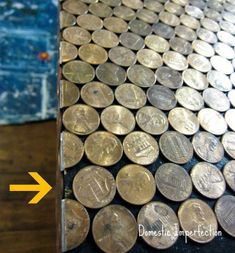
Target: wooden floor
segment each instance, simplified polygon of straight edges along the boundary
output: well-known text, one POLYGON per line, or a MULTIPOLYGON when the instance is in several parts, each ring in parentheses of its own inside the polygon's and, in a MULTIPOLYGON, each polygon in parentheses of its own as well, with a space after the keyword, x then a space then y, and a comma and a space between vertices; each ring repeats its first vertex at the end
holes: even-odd
POLYGON ((28 201, 34 196, 34 193, 23 193, 9 192, 9 184, 30 184, 34 183, 33 179, 28 175, 28 171, 33 171, 38 172, 42 177, 46 179, 51 186, 55 185, 56 163, 56 124, 54 120, 49 122, 34 123, 18 126, 1 126, 0 129, 0 248, 0 252, 9 253, 55 253, 56 232, 55 211, 55 191, 54 187, 50 193, 37 205, 28 205, 28 201))

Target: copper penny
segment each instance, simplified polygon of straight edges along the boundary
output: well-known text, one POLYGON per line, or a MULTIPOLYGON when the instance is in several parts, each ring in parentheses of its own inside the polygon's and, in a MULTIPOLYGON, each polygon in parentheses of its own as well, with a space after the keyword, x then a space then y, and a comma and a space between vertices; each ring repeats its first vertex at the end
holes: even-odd
POLYGON ((119 42, 119 40, 116 34, 110 31, 109 31, 102 29, 100 30, 94 31, 92 34, 92 40, 98 45, 105 48, 111 48, 117 46, 119 42))
POLYGON ((60 88, 60 108, 61 108, 73 105, 74 104, 77 102, 80 96, 80 92, 78 87, 74 84, 65 80, 61 80, 60 83, 61 87, 60 88))
POLYGON ((80 27, 74 26, 72 27, 68 27, 65 29, 63 31, 62 35, 65 40, 75 45, 81 45, 89 43, 91 40, 91 34, 86 30, 80 27))
POLYGON ((65 41, 61 41, 60 44, 60 57, 59 61, 61 65, 62 62, 65 62, 75 59, 77 56, 78 55, 76 46, 75 46, 72 44, 65 41))
POLYGON ((68 27, 72 26, 76 24, 76 17, 70 13, 66 11, 62 10, 61 12, 60 10, 60 29, 67 27, 68 27))
POLYGON ((128 24, 122 19, 117 17, 108 17, 104 19, 104 27, 108 30, 115 33, 120 33, 127 32, 128 28, 128 24))
POLYGON ((136 56, 134 52, 129 49, 125 47, 118 46, 109 50, 109 59, 116 64, 122 66, 127 67, 134 64, 136 60, 136 56))
POLYGON ((77 19, 77 24, 83 28, 88 30, 93 31, 97 30, 102 29, 103 25, 103 20, 98 17, 94 15, 90 14, 83 14, 85 15, 78 16, 77 19))
POLYGON ((88 10, 88 8, 86 4, 81 2, 82 1, 71 0, 68 0, 64 1, 62 5, 63 9, 72 14, 79 15, 81 15, 87 12, 88 10))

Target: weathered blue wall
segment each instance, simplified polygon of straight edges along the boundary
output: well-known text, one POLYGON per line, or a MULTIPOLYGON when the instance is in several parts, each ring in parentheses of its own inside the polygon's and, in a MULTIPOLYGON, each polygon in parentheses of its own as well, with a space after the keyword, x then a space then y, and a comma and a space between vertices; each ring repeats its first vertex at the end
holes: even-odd
POLYGON ((0 0, 0 124, 19 123, 44 119, 54 118, 56 114, 57 101, 56 94, 58 47, 58 0, 0 0))

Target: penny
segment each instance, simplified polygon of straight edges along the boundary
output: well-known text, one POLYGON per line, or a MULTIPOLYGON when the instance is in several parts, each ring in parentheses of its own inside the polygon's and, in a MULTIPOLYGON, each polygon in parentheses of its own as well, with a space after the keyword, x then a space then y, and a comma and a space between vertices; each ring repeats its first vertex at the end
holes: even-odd
POLYGON ((192 48, 193 48, 195 52, 203 56, 208 57, 212 57, 215 53, 214 48, 208 43, 204 41, 200 40, 194 40, 192 44, 192 48))
POLYGON ((96 108, 104 108, 112 104, 114 100, 114 95, 112 89, 106 85, 102 83, 98 82, 91 82, 84 85, 81 90, 81 96, 84 102, 89 105, 96 108))
POLYGON ((227 74, 232 74, 234 70, 234 68, 230 61, 229 61, 223 57, 217 55, 212 57, 211 57, 210 61, 212 66, 213 66, 214 69, 222 73, 227 74))
POLYGON ((80 96, 80 93, 78 87, 74 84, 65 80, 61 80, 60 82, 61 86, 60 91, 60 108, 61 108, 73 105, 74 104, 77 102, 80 96))
POLYGON ((178 26, 180 23, 180 19, 175 15, 171 13, 165 11, 161 11, 159 15, 159 20, 164 23, 171 26, 178 26))
POLYGON ((225 179, 230 188, 234 191, 235 191, 235 161, 233 160, 230 161, 224 166, 223 173, 225 179))
POLYGON ((235 58, 235 52, 232 47, 224 43, 219 43, 221 42, 214 44, 214 48, 217 54, 223 57, 228 59, 232 59, 235 58))
POLYGON ((188 3, 188 0, 172 0, 175 4, 179 5, 184 6, 188 3))
POLYGON ((116 178, 117 189, 120 196, 126 201, 132 204, 137 205, 142 205, 150 201, 151 201, 155 194, 156 190, 156 188, 154 178, 150 171, 145 168, 142 166, 134 164, 130 164, 125 166, 119 170, 119 171, 116 178))
POLYGON ((154 13, 154 12, 147 9, 139 9, 136 13, 136 17, 145 22, 148 23, 152 24, 158 22, 158 18, 159 19, 157 14, 154 13))
POLYGON ((182 14, 184 12, 184 8, 183 10, 182 6, 179 5, 172 2, 166 2, 164 6, 165 10, 170 13, 174 14, 178 16, 182 14))
MULTIPOLYGON (((197 7, 197 8, 201 9, 202 13, 203 11, 202 10, 206 7, 206 3, 202 0, 189 0, 189 2, 192 6, 193 4, 193 7, 197 7)), ((201 19, 203 17, 202 15, 201 19)))
POLYGON ((134 10, 132 10, 132 9, 125 6, 118 6, 113 9, 113 13, 114 15, 127 21, 134 19, 136 15, 134 10))
POLYGON ((230 108, 230 104, 229 100, 226 95, 222 92, 214 88, 207 88, 207 89, 203 91, 203 98, 206 104, 213 109, 217 111, 222 112, 226 111, 230 108))
POLYGON ((219 169, 216 166, 206 162, 198 162, 192 169, 190 174, 191 176, 194 187, 204 196, 208 198, 215 199, 216 199, 222 196, 225 191, 226 187, 225 181, 223 176, 219 169))
POLYGON ((154 33, 163 38, 168 39, 169 39, 174 36, 175 32, 173 28, 170 26, 164 23, 158 22, 160 23, 154 24, 153 24, 152 28, 154 33))
POLYGON ((128 28, 128 26, 126 22, 122 19, 117 17, 108 17, 104 19, 104 27, 108 30, 112 32, 119 33, 127 32, 128 28))
POLYGON ((67 12, 62 10, 61 12, 60 10, 60 29, 67 27, 68 27, 72 26, 76 24, 76 17, 73 15, 67 12))
POLYGON ((204 17, 204 15, 203 11, 199 8, 195 6, 191 5, 186 5, 185 8, 185 12, 189 15, 195 18, 200 19, 204 17))
POLYGON ((223 31, 219 31, 217 34, 219 40, 224 43, 234 47, 235 45, 235 39, 233 35, 227 32, 223 31))
POLYGON ((209 84, 208 83, 206 76, 204 75, 200 72, 194 69, 190 69, 190 68, 184 71, 182 76, 185 83, 192 88, 196 89, 197 90, 203 90, 207 88, 209 84))
POLYGON ((106 4, 98 2, 99 3, 94 3, 90 4, 89 8, 89 12, 96 16, 101 17, 99 18, 103 18, 108 17, 112 15, 112 8, 111 8, 106 4))
POLYGON ((86 30, 82 28, 75 26, 73 27, 69 27, 65 29, 64 29, 62 34, 64 39, 69 42, 76 45, 81 45, 89 43, 91 41, 91 37, 90 33, 86 30))
POLYGON ((136 56, 134 52, 129 49, 125 47, 118 46, 109 50, 109 59, 116 64, 122 66, 127 67, 134 64, 136 60, 136 56))
POLYGON ((209 71, 207 75, 208 82, 209 82, 211 86, 223 92, 226 92, 231 90, 232 88, 232 84, 229 78, 229 77, 222 73, 218 71, 212 70, 213 71, 209 71))
POLYGON ((116 193, 116 187, 115 180, 112 174, 108 170, 97 166, 91 165, 84 168, 80 169, 73 179, 73 192, 76 198, 80 203, 89 208, 100 208, 105 206, 109 204, 113 199, 116 193))
POLYGON ((232 104, 233 107, 235 107, 235 90, 230 90, 232 91, 229 91, 227 95, 229 99, 231 104, 232 104))
MULTIPOLYGON (((207 72, 211 70, 211 64, 209 60, 204 56, 197 54, 193 53, 188 56, 188 61, 189 65, 193 67, 195 69, 201 72, 207 72)), ((214 55, 211 59, 214 57, 215 57, 214 55)))
POLYGON ((151 164, 155 161, 156 161, 159 155, 159 148, 156 140, 150 135, 146 133, 138 131, 134 131, 126 136, 123 142, 124 153, 125 153, 129 160, 130 160, 135 163, 142 165, 147 165, 151 164))
MULTIPOLYGON (((230 76, 230 80, 235 87, 235 72, 233 72, 230 76)), ((235 61, 233 59, 233 65, 235 65, 235 61)))
POLYGON ((166 249, 170 247, 177 241, 179 232, 179 224, 178 219, 174 211, 167 205, 163 203, 154 201, 147 204, 140 209, 137 220, 139 228, 139 233, 145 242, 152 247, 158 249, 166 249), (146 235, 145 231, 152 232, 160 233, 160 236, 150 236, 146 235))
POLYGON ((97 30, 102 29, 103 25, 103 20, 98 17, 91 14, 83 14, 85 15, 78 16, 77 19, 77 24, 83 28, 93 31, 97 30))
POLYGON ((62 3, 62 5, 63 9, 68 12, 72 14, 79 15, 81 15, 87 13, 88 9, 87 5, 86 4, 81 2, 82 1, 71 0, 67 0, 62 3))
POLYGON ((156 72, 157 80, 158 82, 166 87, 170 88, 171 89, 176 89, 182 86, 183 84, 183 82, 181 74, 177 71, 168 67, 159 67, 156 72))
POLYGON ((138 109, 142 107, 146 104, 146 100, 147 100, 145 93, 141 88, 133 84, 129 83, 125 83, 117 87, 115 91, 115 97, 119 104, 120 104, 130 109, 138 109))
POLYGON ((174 37, 170 39, 169 43, 171 48, 175 51, 176 51, 181 54, 186 55, 191 54, 192 52, 192 45, 187 41, 181 38, 177 37, 174 37))
POLYGON ((220 135, 224 134, 227 130, 227 124, 225 120, 221 114, 214 110, 209 108, 203 108, 198 114, 198 118, 201 126, 207 131, 211 133, 216 135, 220 135))
POLYGON ((212 0, 208 1, 207 6, 208 7, 217 11, 222 12, 223 10, 222 1, 210 1, 212 0))
POLYGON ((216 43, 218 40, 216 35, 211 31, 207 30, 203 28, 199 28, 197 31, 197 35, 200 39, 209 43, 212 44, 216 43))
POLYGON ((228 125, 232 131, 235 131, 235 120, 234 122, 235 116, 235 109, 231 109, 229 110, 225 113, 225 117, 224 115, 226 121, 228 125))
POLYGON ((169 112, 168 118, 169 122, 174 129, 179 132, 185 135, 192 135, 196 133, 199 129, 199 123, 197 118, 196 115, 189 110, 184 108, 178 107, 176 107, 169 112))
POLYGON ((93 221, 92 227, 92 231, 93 237, 98 247, 103 251, 107 253, 111 252, 114 253, 127 252, 134 246, 137 239, 138 232, 137 228, 137 224, 135 218, 131 212, 126 208, 120 205, 110 205, 105 207, 98 212, 95 217, 93 221))
POLYGON ((163 6, 161 3, 154 0, 145 0, 144 3, 144 7, 148 9, 158 13, 162 11, 164 7, 163 6))
POLYGON ((145 106, 138 110, 138 111, 136 114, 136 121, 139 127, 144 131, 152 135, 159 135, 167 131, 168 127, 168 121, 166 115, 160 110, 152 106, 145 106))
POLYGON ((114 135, 111 133, 103 131, 98 131, 88 136, 85 142, 85 153, 88 159, 93 163, 97 165, 104 166, 111 166, 117 163, 121 158, 123 153, 123 149, 122 144, 118 138, 114 135))
POLYGON ((204 18, 200 20, 202 26, 206 29, 213 32, 218 32, 220 31, 220 27, 217 22, 211 19, 208 18, 204 18))
POLYGON ((228 155, 234 159, 235 159, 235 133, 233 132, 228 132, 224 134, 222 138, 222 143, 225 150, 228 155))
POLYGON ((142 9, 143 7, 143 2, 140 0, 122 0, 122 4, 130 8, 135 9, 142 9))
POLYGON ((106 63, 99 65, 96 69, 96 75, 99 80, 111 86, 117 86, 125 82, 126 78, 126 71, 121 67, 117 65, 112 63, 106 62, 106 63))
POLYGON ((235 24, 234 18, 235 20, 235 14, 229 11, 228 12, 224 12, 222 13, 223 19, 231 23, 235 24))
POLYGON ((146 35, 145 42, 144 40, 146 46, 151 49, 159 53, 163 53, 168 51, 169 49, 169 44, 167 40, 159 36, 155 35, 148 35, 147 37, 146 35))
POLYGON ((218 226, 216 218, 214 213, 209 205, 203 201, 199 199, 188 199, 182 204, 181 205, 178 211, 178 215, 179 221, 181 226, 184 231, 188 231, 189 233, 188 237, 192 240, 198 243, 207 243, 213 240, 217 231, 218 226), (199 231, 196 234, 195 231, 199 231))
POLYGON ((134 50, 139 50, 144 47, 144 41, 142 37, 137 34, 130 32, 125 32, 127 33, 123 33, 119 36, 120 42, 121 44, 127 48, 134 50))
POLYGON ((188 66, 188 63, 185 57, 181 54, 177 52, 172 51, 168 51, 163 54, 163 60, 166 65, 175 70, 181 71, 185 70, 188 66))
POLYGON ((142 65, 136 64, 131 66, 130 66, 127 71, 127 74, 128 78, 130 81, 138 86, 145 88, 145 87, 149 87, 154 85, 156 81, 156 77, 153 71, 150 69, 142 65))
POLYGON ((147 90, 147 94, 148 100, 150 103, 151 104, 159 109, 168 111, 169 110, 173 109, 176 106, 177 102, 176 98, 174 94, 169 88, 159 85, 154 85, 147 90))
POLYGON ((130 111, 124 107, 117 105, 112 105, 103 110, 101 114, 101 122, 104 128, 108 131, 113 133, 117 135, 125 135, 129 133, 134 130, 135 126, 135 118, 131 111, 130 111))
POLYGON ((212 163, 217 163, 221 161, 223 159, 224 153, 223 145, 222 144, 217 137, 214 136, 214 135, 207 132, 199 132, 195 134, 192 141, 193 146, 196 153, 200 158, 207 162, 212 163))
POLYGON ((136 57, 137 55, 137 60, 143 65, 149 68, 153 68, 154 69, 158 68, 163 65, 163 61, 160 54, 159 54, 152 50, 143 48, 145 49, 138 50, 136 57))
POLYGON ((163 155, 170 161, 179 164, 184 164, 190 161, 193 156, 193 147, 188 138, 181 134, 177 132, 173 131, 166 131, 160 138, 159 143, 160 149, 163 155))
POLYGON ((98 45, 105 48, 111 48, 117 46, 119 44, 119 40, 116 34, 110 31, 104 30, 97 30, 92 33, 92 40, 98 45))
POLYGON ((196 40, 197 36, 193 29, 190 28, 182 25, 179 25, 175 27, 175 31, 176 35, 183 39, 190 41, 196 40))
POLYGON ((141 20, 135 19, 129 22, 129 29, 133 32, 142 36, 146 36, 151 33, 152 29, 152 27, 147 23, 141 20))
POLYGON ((78 202, 74 200, 68 199, 63 199, 61 204, 62 206, 62 231, 63 229, 62 238, 62 252, 66 252, 73 249, 78 247, 86 238, 88 234, 90 226, 90 220, 89 215, 86 209, 78 202))
POLYGON ((210 19, 216 21, 220 21, 221 19, 221 15, 218 11, 211 9, 209 9, 209 8, 205 10, 205 16, 210 19))
POLYGON ((62 69, 63 76, 70 81, 76 83, 80 84, 92 81, 94 79, 95 73, 94 69, 90 64, 80 61, 70 61, 65 64, 62 69))
POLYGON ((121 0, 102 0, 100 1, 112 7, 118 6, 121 5, 121 0))
POLYGON ((77 104, 67 108, 63 114, 62 120, 64 125, 66 129, 73 133, 80 135, 87 135, 95 131, 98 127, 100 123, 100 120, 99 115, 95 109, 89 106, 81 104, 77 104))
POLYGON ((59 61, 61 65, 62 62, 66 62, 74 59, 77 57, 77 50, 76 46, 73 45, 73 44, 63 41, 61 41, 60 44, 60 57, 59 61))
POLYGON ((235 225, 234 227, 235 218, 234 220, 235 214, 235 197, 230 195, 225 195, 227 196, 223 196, 216 202, 215 209, 215 213, 218 221, 220 225, 227 233, 233 237, 235 237, 235 225))
POLYGON ((180 17, 180 22, 184 25, 192 29, 198 29, 200 26, 200 22, 195 18, 191 16, 184 14, 183 13, 180 17))
POLYGON ((235 25, 234 25, 229 22, 222 20, 221 19, 220 24, 221 29, 229 33, 234 34, 235 34, 235 25))

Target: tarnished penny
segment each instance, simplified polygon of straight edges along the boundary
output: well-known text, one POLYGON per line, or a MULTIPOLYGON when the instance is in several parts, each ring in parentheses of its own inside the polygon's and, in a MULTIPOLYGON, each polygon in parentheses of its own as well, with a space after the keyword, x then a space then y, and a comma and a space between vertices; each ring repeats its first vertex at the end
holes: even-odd
POLYGON ((181 71, 185 70, 188 66, 188 63, 185 57, 181 54, 177 52, 171 51, 169 51, 163 54, 163 60, 166 65, 175 70, 181 71))
POLYGON ((61 41, 60 44, 60 61, 59 59, 60 64, 63 62, 65 62, 75 59, 77 56, 78 55, 76 46, 73 45, 73 44, 63 41, 61 41))
POLYGON ((116 191, 116 187, 115 180, 112 174, 108 170, 98 166, 90 165, 78 171, 73 180, 73 192, 76 198, 80 203, 89 208, 100 208, 105 206, 109 204, 113 199, 115 195, 116 191))
POLYGON ((101 29, 101 30, 94 31, 92 34, 92 40, 98 45, 105 48, 111 48, 117 46, 119 42, 119 40, 116 34, 110 31, 105 30, 101 29))
POLYGON ((207 132, 202 132, 202 131, 195 134, 192 140, 192 143, 195 151, 198 156, 205 161, 211 163, 217 163, 223 159, 224 155, 224 151, 223 146, 219 139, 212 134, 211 134, 207 132))
POLYGON ((61 108, 73 105, 74 104, 77 102, 80 96, 80 92, 77 86, 74 84, 65 80, 61 80, 60 82, 61 86, 60 91, 60 108, 61 108))
POLYGON ((99 3, 93 3, 89 5, 89 12, 96 16, 103 18, 108 17, 112 15, 112 8, 110 7, 106 4, 98 2, 99 3))
POLYGON ((170 42, 170 47, 175 51, 176 51, 181 54, 186 55, 191 54, 192 52, 192 45, 187 41, 181 38, 177 37, 174 37, 170 39, 169 44, 170 42))
POLYGON ((62 169, 69 168, 79 163, 82 158, 84 153, 84 149, 82 141, 75 135, 66 131, 63 131, 61 134, 61 165, 62 169))
POLYGON ((213 44, 217 42, 218 40, 216 34, 211 31, 207 30, 203 28, 199 28, 197 31, 197 36, 202 40, 211 44, 213 44))
POLYGON ((146 36, 150 34, 152 30, 152 27, 147 23, 141 20, 135 19, 129 22, 129 28, 132 32, 142 36, 146 36))
POLYGON ((129 159, 133 162, 142 165, 148 165, 152 163, 157 159, 159 154, 159 150, 157 142, 152 136, 146 133, 138 131, 134 131, 125 137, 123 144, 124 152, 129 159))
POLYGON ((211 57, 210 61, 212 66, 213 66, 214 69, 222 73, 227 74, 232 74, 234 72, 234 68, 230 61, 226 59, 223 57, 217 55, 212 57, 211 57))
POLYGON ((233 132, 228 132, 224 134, 222 138, 222 143, 227 154, 234 159, 235 159, 235 133, 233 132))
POLYGON ((218 71, 212 70, 213 71, 209 71, 207 75, 208 82, 209 82, 211 86, 219 90, 224 92, 229 91, 232 89, 232 84, 228 76, 218 71))
POLYGON ((217 231, 218 226, 216 218, 214 213, 208 204, 203 201, 199 199, 189 199, 184 202, 180 207, 178 212, 178 216, 180 223, 181 226, 184 231, 188 231, 189 233, 188 237, 192 240, 198 243, 207 243, 213 240, 217 231))
POLYGON ((145 106, 138 110, 138 111, 136 114, 136 121, 139 127, 144 131, 152 135, 159 135, 167 131, 168 127, 168 121, 166 115, 160 110, 152 106, 145 106))
POLYGON ((164 156, 170 161, 179 164, 184 164, 190 161, 193 156, 193 147, 188 138, 181 134, 177 132, 173 131, 166 131, 160 138, 159 143, 160 149, 164 156))
POLYGON ((146 46, 151 49, 157 52, 162 53, 167 52, 169 49, 169 44, 167 40, 159 36, 155 35, 149 35, 145 37, 145 41, 144 41, 146 46))
POLYGON ((89 106, 82 104, 77 104, 67 108, 63 114, 62 120, 64 125, 66 129, 73 133, 80 135, 87 135, 95 131, 98 127, 100 123, 100 120, 99 115, 95 109, 89 106))
POLYGON ((192 48, 193 48, 195 52, 203 56, 208 57, 212 57, 215 53, 214 48, 208 43, 204 41, 200 40, 194 40, 192 44, 192 48))
POLYGON ((85 103, 93 107, 98 108, 104 108, 112 104, 114 100, 114 95, 112 89, 106 85, 102 83, 98 82, 91 82, 84 85, 81 90, 81 97, 85 103))
POLYGON ((75 248, 79 246, 86 238, 89 231, 90 225, 90 219, 87 210, 78 202, 74 200, 68 199, 63 199, 61 204, 62 206, 62 228, 63 232, 62 243, 62 252, 66 252, 75 248))
POLYGON ((231 104, 232 104, 233 107, 235 107, 235 90, 230 90, 232 91, 229 91, 227 95, 229 99, 231 104))
POLYGON ((154 13, 154 12, 147 9, 139 9, 136 13, 136 17, 139 18, 139 19, 144 21, 144 22, 152 24, 158 22, 159 19, 157 14, 154 13))
POLYGON ((139 233, 145 242, 152 247, 158 249, 166 249, 170 247, 177 241, 179 232, 179 224, 178 219, 174 211, 167 205, 161 202, 155 202, 155 201, 147 204, 140 209, 137 220, 139 228, 139 233), (156 233, 156 236, 148 236, 144 231, 151 233, 156 233))
POLYGON ((121 158, 123 153, 123 149, 122 144, 118 138, 114 135, 111 133, 103 131, 98 131, 88 136, 85 142, 85 153, 88 159, 93 163, 102 166, 111 166, 117 163, 121 158))
POLYGON ((225 195, 227 196, 223 196, 216 202, 215 209, 215 213, 218 221, 220 225, 227 233, 233 237, 235 237, 235 213, 235 197, 231 195, 225 195))
POLYGON ((171 26, 178 26, 180 23, 180 19, 175 15, 166 11, 161 11, 159 15, 159 20, 164 23, 171 26))
POLYGON ((93 221, 92 227, 92 231, 93 237, 98 247, 103 251, 107 253, 126 253, 134 246, 137 239, 138 232, 137 229, 137 223, 132 213, 126 208, 120 205, 110 205, 105 207, 98 212, 95 217, 93 221))
POLYGON ((130 164, 123 167, 118 173, 116 179, 117 188, 118 192, 123 199, 128 202, 135 205, 142 205, 150 201, 151 201, 155 194, 156 190, 156 188, 154 178, 150 171, 145 168, 142 166, 134 164, 130 164))
POLYGON ((65 40, 75 45, 81 45, 89 43, 91 40, 91 34, 86 30, 80 27, 74 26, 72 27, 68 27, 65 29, 63 31, 62 35, 65 40))
POLYGON ((177 26, 176 25, 175 31, 176 35, 181 38, 186 40, 191 41, 195 40, 197 37, 197 36, 194 30, 188 27, 181 25, 177 26))
POLYGON ((134 52, 129 49, 125 47, 118 46, 109 50, 108 56, 109 54, 109 59, 116 64, 122 66, 127 67, 134 64, 136 60, 136 56, 134 52))
POLYGON ((184 108, 178 107, 176 107, 169 112, 168 117, 169 122, 174 129, 179 132, 185 135, 192 135, 196 133, 199 129, 199 122, 195 114, 189 110, 184 108))
POLYGON ((138 109, 144 106, 145 105, 147 100, 145 92, 139 87, 133 84, 129 83, 125 83, 117 87, 115 91, 115 97, 119 104, 120 104, 130 109, 138 109))
POLYGON ((209 108, 203 108, 198 114, 198 119, 202 128, 211 133, 216 135, 220 135, 224 134, 227 130, 227 124, 224 118, 221 114, 214 110, 209 108))
POLYGON ((143 65, 149 68, 153 68, 154 69, 158 68, 163 65, 163 61, 161 55, 152 50, 148 49, 142 49, 138 51, 136 57, 137 55, 137 60, 143 65))
POLYGON ((156 185, 158 189, 164 197, 173 201, 183 201, 187 199, 191 195, 192 191, 192 182, 190 177, 186 170, 182 167, 178 165, 171 163, 163 163, 157 170, 155 174, 155 179, 156 185))
POLYGON ((232 190, 235 191, 235 160, 231 160, 233 161, 230 161, 225 165, 223 170, 223 174, 227 183, 232 190))
POLYGON ((164 23, 158 22, 160 23, 153 24, 152 28, 154 33, 163 38, 168 39, 169 39, 174 36, 175 32, 173 28, 170 26, 164 23))
POLYGON ((204 56, 197 54, 193 53, 193 54, 188 55, 188 62, 190 66, 197 70, 201 72, 206 72, 210 71, 212 67, 210 61, 204 56))
POLYGON ((102 29, 103 25, 103 20, 98 17, 94 15, 90 14, 83 14, 85 15, 78 16, 77 19, 77 24, 83 28, 84 28, 88 30, 93 31, 97 30, 102 29))
POLYGON ((135 12, 135 11, 128 7, 124 6, 118 6, 114 8, 113 11, 114 15, 118 17, 128 21, 134 19, 136 15, 135 12))
POLYGON ((228 125, 232 131, 235 131, 235 109, 231 109, 229 110, 225 113, 225 117, 224 115, 226 121, 228 125))
POLYGON ((103 110, 101 114, 101 122, 104 127, 107 131, 111 132, 117 135, 125 135, 129 133, 134 130, 135 126, 135 118, 131 111, 130 111, 124 107, 117 105, 112 105, 103 110))
POLYGON ((106 29, 115 33, 120 33, 127 32, 128 28, 128 24, 122 19, 117 17, 108 17, 104 19, 104 26, 106 29))
POLYGON ((173 109, 176 106, 177 102, 176 98, 173 91, 172 92, 169 88, 159 85, 154 85, 147 90, 147 94, 148 100, 151 104, 159 109, 168 111, 169 110, 173 109))
POLYGON ((232 59, 235 58, 235 53, 234 49, 230 46, 224 43, 219 42, 215 44, 214 47, 216 53, 221 56, 228 59, 232 59))
POLYGON ((62 5, 63 9, 72 14, 79 15, 81 15, 87 12, 88 10, 88 8, 86 4, 81 2, 82 1, 71 0, 68 0, 64 1, 62 5))
POLYGON ((221 197, 225 191, 226 187, 225 181, 223 175, 219 169, 216 166, 206 162, 198 162, 192 169, 190 173, 194 187, 204 196, 208 198, 215 199, 221 197))
POLYGON ((143 38, 139 35, 131 32, 127 32, 123 33, 119 36, 120 42, 123 46, 132 50, 139 50, 144 47, 144 42, 143 38))

